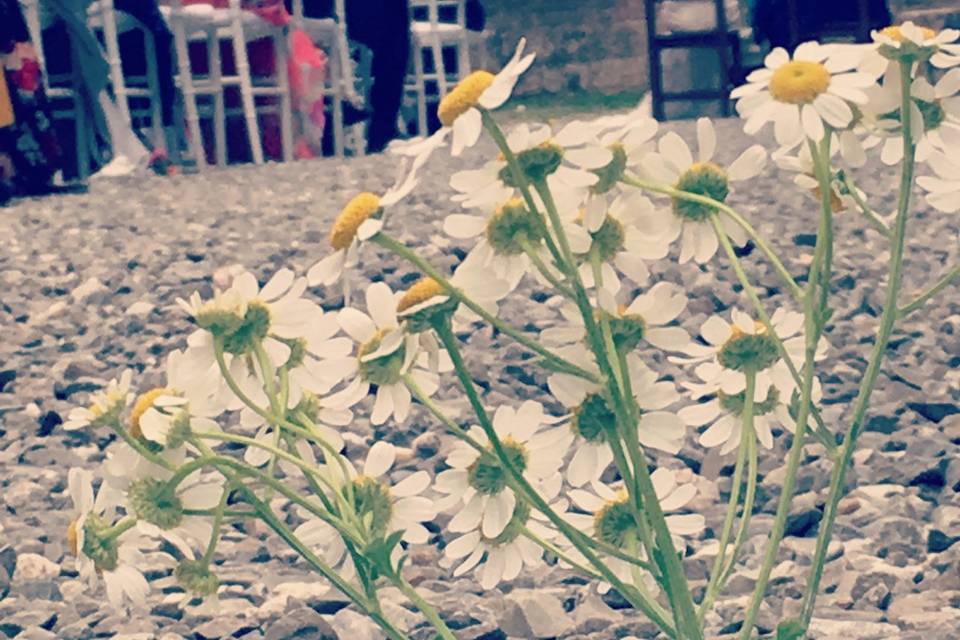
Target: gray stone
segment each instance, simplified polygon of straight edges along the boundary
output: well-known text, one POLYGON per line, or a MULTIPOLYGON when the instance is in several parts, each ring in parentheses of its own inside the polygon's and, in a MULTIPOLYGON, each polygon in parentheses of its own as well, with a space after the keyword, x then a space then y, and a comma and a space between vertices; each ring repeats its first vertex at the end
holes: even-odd
POLYGON ((15 583, 21 582, 38 581, 48 580, 59 575, 60 571, 59 565, 44 557, 35 553, 22 553, 16 557, 16 569, 14 573, 13 579, 15 583))
POLYGON ((285 613, 277 620, 265 626, 266 632, 264 636, 264 640, 284 640, 288 638, 301 638, 305 640, 341 640, 337 633, 324 617, 309 607, 300 607, 285 613))
MULTIPOLYGON (((545 638, 560 636, 573 628, 574 623, 569 614, 565 611, 557 593, 543 590, 514 589, 507 597, 507 601, 516 604, 519 608, 519 616, 515 616, 513 620, 517 626, 529 632, 531 637, 545 638)), ((501 628, 509 635, 520 635, 520 637, 528 637, 509 629, 501 622, 501 628)))

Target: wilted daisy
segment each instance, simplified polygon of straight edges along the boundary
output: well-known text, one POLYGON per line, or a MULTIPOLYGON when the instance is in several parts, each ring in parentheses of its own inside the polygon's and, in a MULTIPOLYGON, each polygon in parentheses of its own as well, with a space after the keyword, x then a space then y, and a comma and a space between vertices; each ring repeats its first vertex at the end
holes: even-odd
POLYGON ((785 49, 778 47, 765 57, 764 68, 752 72, 747 78, 748 83, 735 89, 730 97, 737 100, 737 111, 746 121, 744 129, 747 134, 755 134, 768 122, 774 122, 775 141, 782 146, 793 146, 805 137, 815 141, 822 140, 827 126, 842 130, 850 125, 854 117, 852 105, 863 105, 868 99, 864 90, 873 84, 874 76, 865 73, 851 72, 862 56, 861 51, 848 47, 835 47, 807 41, 796 48, 792 59, 785 49))
POLYGON ((408 173, 406 169, 393 186, 381 196, 370 192, 363 192, 353 197, 344 207, 335 219, 329 235, 329 242, 334 252, 313 265, 308 271, 307 280, 310 286, 334 284, 342 276, 346 267, 356 264, 358 259, 358 249, 360 242, 370 239, 382 229, 387 210, 409 195, 417 183, 416 164, 408 173))
MULTIPOLYGON (((441 502, 443 508, 463 504, 450 523, 449 528, 451 532, 468 532, 478 527, 486 538, 495 538, 503 532, 513 516, 517 503, 515 494, 507 485, 508 473, 496 459, 492 446, 482 428, 474 425, 468 433, 487 450, 483 455, 465 443, 459 443, 447 458, 447 464, 452 468, 437 475, 435 487, 438 491, 448 494, 449 498, 441 502)), ((494 428, 512 465, 518 469, 528 481, 535 485, 558 472, 570 441, 569 430, 553 426, 562 419, 544 414, 542 405, 534 401, 525 401, 517 410, 505 405, 499 406, 493 417, 494 428)))
POLYGON ((138 567, 143 565, 144 558, 142 549, 149 546, 133 525, 132 519, 114 523, 115 508, 122 497, 107 484, 103 483, 95 498, 92 486, 92 477, 89 471, 72 467, 68 473, 68 489, 74 508, 74 518, 69 525, 67 536, 70 549, 75 557, 80 577, 92 586, 96 584, 98 577, 103 577, 108 600, 116 607, 122 607, 128 602, 134 605, 143 605, 150 587, 138 567))
POLYGON ((960 31, 953 29, 945 29, 939 32, 907 21, 900 25, 893 25, 878 31, 871 31, 873 43, 867 46, 858 65, 858 70, 878 76, 883 74, 891 66, 891 61, 896 60, 905 55, 912 56, 914 60, 929 60, 934 67, 947 68, 960 65, 960 31))
POLYGON ((373 425, 382 424, 392 416, 398 423, 405 421, 409 414, 412 398, 411 393, 403 381, 403 375, 410 374, 427 396, 437 391, 437 375, 422 368, 417 364, 419 344, 416 336, 407 334, 400 328, 397 312, 397 299, 387 284, 381 282, 372 284, 366 290, 366 305, 369 315, 357 309, 347 308, 341 310, 338 317, 341 327, 356 343, 358 352, 353 356, 327 360, 331 374, 343 380, 353 378, 346 386, 326 399, 326 405, 334 409, 347 409, 363 399, 375 385, 376 398, 370 418, 373 425))
MULTIPOLYGON (((566 373, 555 373, 548 378, 548 387, 555 397, 572 411, 569 427, 574 437, 572 446, 574 453, 567 468, 567 481, 575 487, 599 478, 614 458, 609 442, 609 434, 617 432, 617 421, 615 413, 601 393, 600 385, 566 373)), ((637 429, 637 438, 642 445, 675 454, 680 450, 686 429, 683 423, 674 413, 663 410, 680 399, 673 382, 659 380, 657 374, 648 368, 636 354, 627 355, 627 366, 631 379, 631 387, 641 413, 637 429)), ((589 351, 581 345, 574 345, 555 350, 559 355, 585 369, 599 373, 589 351)))
POLYGON ((933 152, 929 158, 927 163, 934 172, 935 176, 921 176, 917 178, 917 184, 927 191, 926 198, 927 202, 937 210, 950 213, 960 211, 960 160, 939 152, 933 152))
MULTIPOLYGON (((479 583, 483 589, 492 589, 501 582, 516 579, 523 568, 532 569, 542 564, 543 548, 523 534, 528 531, 543 540, 551 540, 558 534, 546 521, 546 517, 538 511, 533 511, 524 498, 516 503, 512 517, 502 532, 494 537, 488 537, 478 528, 452 540, 445 547, 441 566, 451 566, 459 561, 453 573, 455 578, 477 568, 480 575, 479 583)), ((566 499, 556 499, 562 484, 561 475, 555 474, 540 486, 541 496, 555 512, 561 513, 567 510, 566 499)))
MULTIPOLYGON (((715 395, 705 402, 684 407, 677 414, 688 426, 698 427, 710 425, 699 437, 699 443, 706 448, 720 447, 720 454, 724 455, 737 449, 741 441, 745 401, 745 390, 735 393, 726 393, 722 390, 715 390, 715 395)), ((794 434, 797 425, 790 411, 791 397, 783 395, 777 386, 770 385, 764 398, 753 403, 753 429, 757 439, 766 449, 773 447, 773 427, 778 424, 794 434)), ((818 379, 814 378, 812 401, 817 404, 822 396, 822 389, 818 379)), ((710 388, 709 383, 699 387, 692 385, 695 400, 710 388)), ((808 424, 813 425, 812 418, 808 418, 808 424)))
MULTIPOLYGON (((569 491, 570 502, 585 513, 570 512, 564 516, 568 521, 583 532, 626 553, 636 554, 639 560, 645 559, 640 534, 627 493, 623 488, 596 482, 589 485, 592 490, 576 489, 569 491)), ((677 546, 681 545, 683 537, 695 536, 705 528, 705 518, 699 514, 670 513, 680 510, 694 498, 697 492, 694 483, 678 483, 678 472, 660 467, 650 475, 661 508, 666 515, 665 520, 677 546)), ((632 583, 633 565, 617 557, 604 557, 604 562, 623 582, 632 583)), ((602 582, 597 589, 602 593, 608 592, 610 585, 602 582)), ((572 548, 568 552, 576 559, 583 558, 576 549, 572 548)))
POLYGON ((71 410, 66 421, 62 427, 66 430, 77 430, 91 426, 98 426, 105 420, 118 416, 127 406, 131 399, 130 387, 132 379, 132 371, 128 369, 123 371, 119 378, 113 379, 109 382, 106 389, 96 392, 90 396, 90 404, 86 407, 78 407, 71 410))
MULTIPOLYGON (((354 512, 363 521, 369 520, 367 533, 375 540, 381 540, 398 531, 403 531, 401 540, 413 544, 425 544, 431 535, 422 523, 432 521, 436 515, 436 508, 432 500, 421 495, 430 485, 430 475, 422 469, 391 485, 386 475, 396 462, 396 451, 392 444, 379 440, 370 448, 360 474, 356 475, 352 466, 346 463, 351 477, 345 480, 338 464, 324 466, 332 485, 347 497, 352 495, 354 512), (347 482, 350 486, 350 494, 345 491, 347 482)), ((319 550, 330 565, 336 567, 343 563, 341 570, 347 578, 352 577, 354 568, 342 538, 336 529, 324 521, 314 517, 308 517, 306 521, 295 529, 295 534, 304 543, 319 550)))
MULTIPOLYGON (((761 172, 766 162, 766 152, 759 144, 748 148, 726 170, 712 161, 717 147, 716 131, 712 122, 707 117, 697 120, 698 154, 696 160, 686 142, 674 132, 669 132, 659 140, 658 152, 648 155, 644 163, 646 172, 660 181, 673 185, 676 189, 708 197, 719 202, 725 202, 731 190, 731 183, 751 179, 761 172)), ((718 213, 712 206, 673 197, 670 210, 664 210, 663 235, 658 239, 668 244, 680 237, 681 243, 680 264, 685 263, 692 259, 701 264, 710 260, 720 246, 709 217, 718 213)), ((746 244, 747 234, 726 216, 721 216, 721 222, 733 242, 738 245, 746 244)))

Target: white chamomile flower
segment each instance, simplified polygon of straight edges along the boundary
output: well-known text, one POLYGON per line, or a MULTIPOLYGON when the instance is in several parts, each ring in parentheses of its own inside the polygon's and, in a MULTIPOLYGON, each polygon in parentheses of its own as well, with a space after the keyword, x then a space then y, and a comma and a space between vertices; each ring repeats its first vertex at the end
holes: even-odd
POLYGON ((115 508, 122 497, 110 485, 103 483, 95 498, 92 486, 92 476, 88 471, 73 467, 68 474, 68 490, 74 506, 74 518, 68 528, 67 536, 70 549, 75 556, 80 577, 92 587, 97 583, 98 577, 103 579, 108 599, 113 606, 120 608, 126 604, 143 605, 150 586, 137 566, 142 566, 144 558, 143 549, 150 546, 132 525, 134 521, 129 519, 114 524, 115 508))
MULTIPOLYGON (((572 448, 574 452, 567 469, 567 481, 574 486, 581 486, 587 482, 597 480, 614 458, 607 434, 617 429, 616 415, 601 393, 600 385, 566 373, 555 373, 548 378, 548 387, 555 397, 572 411, 569 427, 574 437, 572 448)), ((649 369, 634 352, 627 355, 627 367, 630 374, 632 391, 641 413, 637 428, 637 438, 642 445, 675 454, 680 450, 686 429, 682 421, 674 413, 664 410, 679 399, 675 384, 669 381, 659 381, 656 373, 649 369)), ((590 352, 580 344, 555 350, 559 355, 589 371, 598 372, 590 352)))
POLYGON ((892 66, 891 62, 906 54, 923 59, 928 59, 933 66, 941 68, 948 68, 960 65, 960 31, 953 29, 944 29, 939 32, 907 21, 900 25, 893 25, 878 31, 871 31, 873 43, 867 46, 858 65, 858 70, 878 77, 892 66))
POLYGON ((353 197, 340 212, 334 221, 329 236, 329 242, 334 252, 313 265, 307 272, 307 280, 310 286, 323 285, 330 285, 341 279, 347 268, 357 264, 359 246, 361 242, 368 240, 382 229, 387 211, 409 195, 417 185, 416 164, 408 173, 405 169, 394 185, 381 196, 370 192, 363 192, 353 197))
MULTIPOLYGON (((678 318, 687 305, 687 298, 677 285, 666 282, 659 282, 633 300, 629 305, 617 307, 611 315, 610 321, 614 342, 618 349, 630 351, 636 348, 644 341, 657 348, 668 351, 682 350, 690 343, 690 337, 685 329, 669 325, 678 318)), ((562 345, 583 342, 586 334, 582 316, 571 302, 559 308, 566 321, 562 326, 544 329, 539 336, 544 343, 562 345)))
POLYGON ((509 98, 518 79, 533 63, 536 54, 522 55, 527 40, 521 38, 511 60, 495 75, 487 71, 476 71, 468 75, 441 100, 437 114, 443 128, 435 135, 441 139, 452 131, 452 155, 457 156, 466 148, 473 146, 479 138, 482 131, 482 118, 478 106, 491 111, 503 105, 509 98))
MULTIPOLYGON (((782 148, 773 153, 771 157, 778 168, 795 174, 793 178, 793 183, 806 192, 817 204, 821 203, 820 187, 810 149, 807 145, 799 145, 795 151, 782 148)), ((856 209, 857 205, 847 185, 840 178, 840 173, 831 170, 831 190, 830 197, 832 210, 836 213, 851 209, 856 209)), ((857 194, 865 202, 867 197, 863 191, 857 188, 857 194)), ((841 153, 843 154, 843 135, 839 136, 841 153)), ((831 145, 831 151, 835 152, 839 145, 831 145)), ((857 155, 863 154, 865 160, 865 154, 861 148, 857 155)), ((851 133, 851 137, 856 138, 856 135, 851 133)))
POLYGON ((773 122, 776 141, 779 145, 792 147, 805 137, 814 141, 821 141, 828 126, 837 129, 844 129, 850 125, 854 118, 853 106, 865 104, 868 98, 864 90, 874 83, 874 76, 865 73, 851 72, 860 60, 862 52, 849 47, 835 47, 807 41, 796 48, 792 59, 785 49, 778 47, 765 57, 764 68, 752 72, 747 78, 747 83, 731 92, 731 98, 737 99, 737 111, 746 121, 744 129, 748 134, 755 134, 768 122, 773 122))
MULTIPOLYGON (((501 204, 488 216, 461 214, 451 214, 444 220, 444 230, 448 235, 460 239, 480 238, 457 270, 463 270, 462 277, 474 279, 484 276, 507 282, 510 291, 516 288, 523 276, 533 268, 532 252, 542 264, 548 262, 550 257, 543 240, 544 220, 537 218, 537 214, 529 210, 521 198, 513 198, 501 204)), ((564 226, 573 251, 583 254, 589 247, 589 236, 582 227, 572 222, 564 226)))
MULTIPOLYGON (((487 450, 482 454, 465 443, 460 443, 447 458, 447 464, 452 468, 437 475, 435 489, 450 496, 441 502, 443 509, 461 503, 461 508, 449 523, 449 530, 457 533, 470 531, 479 527, 482 534, 488 538, 495 538, 503 532, 513 516, 517 501, 513 490, 507 486, 508 472, 497 462, 492 445, 481 427, 473 426, 468 433, 487 450)), ((505 405, 499 406, 493 417, 493 426, 511 463, 535 486, 558 472, 571 439, 568 429, 551 426, 564 419, 545 415, 542 405, 534 401, 526 401, 517 410, 505 405)))
MULTIPOLYGON (((378 441, 371 447, 359 476, 347 462, 351 478, 344 480, 339 464, 327 465, 323 467, 331 482, 348 499, 353 496, 353 507, 361 520, 369 518, 369 534, 376 539, 383 539, 396 532, 404 532, 400 540, 412 544, 426 544, 431 534, 422 523, 432 521, 436 515, 436 507, 433 500, 421 495, 430 485, 430 475, 424 470, 417 471, 392 485, 386 475, 395 464, 397 450, 389 443, 378 441), (350 493, 345 491, 349 482, 350 493)), ((351 578, 355 570, 343 540, 337 530, 322 520, 311 516, 295 530, 295 534, 306 544, 319 550, 331 566, 341 566, 340 570, 347 579, 351 578)), ((398 548, 394 550, 395 557, 400 552, 398 548)))
MULTIPOLYGON (((525 529, 544 540, 556 538, 556 532, 546 521, 546 517, 538 511, 532 510, 526 500, 518 500, 512 516, 502 533, 493 537, 488 537, 478 528, 452 540, 445 547, 441 566, 451 566, 459 562, 453 572, 454 577, 463 575, 471 570, 478 569, 480 586, 485 589, 492 589, 501 582, 515 580, 524 568, 530 570, 542 565, 544 549, 523 534, 525 529)), ((557 497, 563 482, 559 474, 555 474, 541 485, 541 496, 555 512, 561 513, 567 510, 567 501, 557 497)))
POLYGON ((123 371, 120 377, 110 381, 106 388, 91 395, 88 407, 77 407, 71 410, 66 421, 62 427, 66 430, 78 430, 92 426, 98 426, 102 420, 107 419, 111 416, 117 416, 124 411, 131 400, 130 386, 132 379, 132 371, 128 369, 123 371))
MULTIPOLYGON (((641 560, 645 559, 640 540, 640 534, 627 493, 622 487, 615 488, 599 482, 589 485, 592 490, 574 489, 569 492, 570 502, 585 513, 569 512, 565 517, 571 524, 587 534, 641 560)), ((678 472, 659 467, 650 475, 662 511, 667 514, 665 520, 677 546, 681 544, 684 537, 695 536, 702 532, 705 526, 705 519, 701 514, 671 513, 682 509, 697 495, 695 484, 688 482, 678 482, 678 472)), ((617 557, 605 557, 606 565, 623 581, 632 583, 633 566, 627 561, 617 557)), ((568 551, 574 559, 583 558, 576 549, 572 548, 568 551)), ((603 582, 597 589, 602 593, 608 592, 610 585, 603 582)), ((651 578, 647 585, 653 589, 656 585, 651 578)))
POLYGON ((126 510, 138 518, 137 528, 142 534, 153 538, 166 540, 187 556, 192 555, 194 548, 203 549, 212 535, 212 525, 209 517, 188 514, 187 511, 210 510, 219 504, 224 491, 223 478, 217 474, 203 475, 199 469, 186 476, 173 490, 167 485, 173 474, 165 470, 132 480, 126 490, 126 510))
MULTIPOLYGON (((718 315, 711 316, 702 325, 700 334, 706 344, 691 343, 686 350, 690 358, 671 357, 674 362, 689 363, 700 362, 695 373, 705 383, 701 388, 704 395, 718 390, 729 395, 738 394, 746 388, 746 371, 752 369, 756 376, 754 400, 759 403, 765 401, 771 386, 776 387, 781 397, 788 402, 797 386, 787 364, 780 356, 776 339, 770 335, 765 325, 755 320, 749 315, 734 308, 731 312, 731 324, 718 315)), ((804 319, 803 314, 778 308, 771 317, 771 323, 795 367, 799 368, 804 360, 805 339, 803 335, 804 319)), ((815 356, 818 360, 825 356, 827 345, 825 339, 820 339, 815 356)), ((687 384, 691 388, 698 386, 687 384)))
POLYGON ((960 159, 935 151, 928 159, 927 163, 934 172, 934 176, 921 176, 917 178, 917 184, 926 191, 926 199, 929 204, 936 209, 943 212, 951 213, 960 211, 960 159))
MULTIPOLYGON (((924 163, 935 149, 948 154, 960 152, 960 69, 953 69, 947 73, 932 86, 926 78, 920 77, 913 79, 910 89, 911 97, 911 133, 915 147, 915 160, 924 163)), ((871 101, 866 107, 874 123, 874 135, 866 143, 882 144, 880 158, 886 165, 898 165, 903 157, 901 80, 897 68, 891 67, 885 74, 881 85, 874 87, 870 93, 871 101)))
MULTIPOLYGON (((659 180, 673 185, 676 189, 708 197, 719 202, 725 202, 731 190, 731 183, 748 180, 755 177, 764 169, 767 157, 766 152, 759 144, 746 149, 726 170, 712 161, 717 148, 716 130, 710 118, 700 118, 697 122, 698 153, 696 159, 685 141, 676 132, 669 132, 659 140, 658 152, 649 154, 644 162, 645 172, 659 180)), ((701 264, 711 260, 719 247, 719 241, 709 218, 719 213, 712 206, 673 197, 669 209, 662 209, 663 224, 658 227, 665 229, 659 239, 668 244, 679 238, 681 242, 680 263, 686 263, 692 259, 701 264)), ((720 221, 732 241, 739 246, 745 244, 748 237, 742 229, 726 216, 720 216, 720 221)))
MULTIPOLYGON (((741 441, 745 403, 745 390, 729 394, 718 388, 712 397, 705 402, 684 407, 677 414, 687 425, 694 427, 709 426, 700 436, 699 443, 706 448, 720 447, 720 454, 724 455, 737 449, 741 441)), ((790 412, 791 398, 783 396, 777 386, 772 385, 767 388, 765 399, 754 401, 753 414, 753 431, 760 444, 769 450, 773 445, 773 427, 778 424, 794 434, 796 423, 790 412)), ((812 392, 812 401, 818 403, 823 394, 819 381, 815 377, 812 392)), ((700 398, 706 387, 692 387, 694 399, 700 398)), ((808 425, 813 426, 813 419, 808 417, 808 425)))
POLYGON ((342 329, 357 343, 356 355, 340 358, 333 358, 327 361, 330 373, 344 380, 352 378, 346 387, 326 398, 325 404, 334 409, 347 409, 367 396, 372 387, 376 387, 376 397, 370 418, 373 425, 382 424, 392 416, 399 424, 406 420, 410 411, 412 396, 403 379, 408 373, 424 393, 431 396, 438 388, 438 375, 421 367, 418 362, 419 342, 416 336, 407 334, 400 327, 397 312, 397 298, 385 282, 370 284, 366 291, 366 303, 368 314, 353 308, 346 308, 340 311, 338 318, 342 329))

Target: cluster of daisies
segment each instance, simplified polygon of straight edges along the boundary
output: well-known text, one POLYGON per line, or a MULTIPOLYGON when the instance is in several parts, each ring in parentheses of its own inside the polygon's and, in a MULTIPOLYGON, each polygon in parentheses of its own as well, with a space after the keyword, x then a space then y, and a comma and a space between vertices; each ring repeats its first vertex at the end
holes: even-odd
MULTIPOLYGON (((222 587, 211 566, 223 518, 245 518, 244 505, 264 508, 263 484, 307 480, 315 495, 297 504, 294 535, 349 581, 369 574, 365 550, 390 539, 389 561, 397 567, 406 545, 436 542, 426 522, 445 522, 443 561, 456 575, 475 572, 482 587, 491 588, 554 555, 573 567, 584 562, 579 550, 524 492, 531 491, 574 529, 598 541, 613 574, 631 582, 644 555, 633 501, 613 467, 618 439, 673 456, 695 435, 701 445, 730 453, 748 441, 772 448, 775 433, 794 430, 799 396, 795 372, 804 361, 804 315, 780 308, 766 324, 737 309, 709 318, 694 337, 678 324, 689 300, 679 286, 652 282, 648 263, 668 257, 675 241, 679 263, 708 263, 725 236, 740 246, 748 240, 745 226, 710 203, 725 203, 736 184, 764 171, 768 153, 757 144, 723 167, 717 162, 717 132, 708 118, 697 121, 695 149, 674 132, 658 136, 657 123, 633 113, 556 126, 520 125, 499 140, 509 152, 451 178, 455 211, 442 222, 448 236, 477 242, 448 278, 425 277, 401 292, 380 281, 365 287, 362 303, 327 312, 308 297, 308 287, 345 283, 369 242, 390 246, 386 214, 410 195, 429 156, 448 146, 454 156, 475 144, 484 130, 497 132, 490 113, 508 99, 518 78, 534 61, 521 44, 501 73, 474 72, 439 104, 440 131, 396 150, 412 158, 394 187, 382 194, 360 193, 344 207, 329 233, 330 253, 302 276, 283 268, 262 285, 252 273, 237 274, 228 288, 178 301, 197 327, 184 348, 168 354, 163 385, 135 393, 128 372, 70 414, 66 429, 110 427, 122 436, 108 448, 98 484, 85 470, 71 470, 68 487, 76 509, 67 535, 83 578, 104 581, 111 602, 141 604, 150 588, 145 568, 168 567, 168 577, 153 582, 169 602, 215 608, 222 587), (546 304, 561 321, 539 333, 538 343, 568 365, 548 370, 549 399, 489 407, 489 428, 467 424, 437 476, 400 465, 393 445, 374 441, 359 469, 344 453, 344 431, 361 411, 373 425, 405 423, 415 400, 431 409, 443 376, 452 383, 453 360, 438 340, 437 322, 465 328, 498 316, 500 303, 525 280, 557 292, 546 304), (624 427, 603 386, 601 364, 586 338, 597 319, 602 317, 637 410, 637 423, 624 427), (658 374, 639 354, 652 348, 690 369, 692 381, 678 383, 658 374), (571 279, 582 286, 592 313, 585 318, 568 291, 571 279), (627 179, 665 186, 647 196, 627 179), (506 467, 523 475, 520 486, 506 467)), ((773 122, 777 164, 798 173, 797 184, 813 189, 811 147, 827 141, 851 168, 863 163, 867 149, 878 147, 884 163, 902 159, 902 122, 910 119, 918 158, 936 174, 918 179, 932 207, 960 211, 960 32, 932 33, 909 24, 877 33, 871 46, 802 44, 792 55, 777 48, 733 95, 750 134, 773 122), (910 115, 901 114, 903 78, 910 81, 910 115), (916 63, 903 75, 898 59, 908 54, 916 63)), ((664 466, 651 473, 653 486, 676 542, 701 533, 707 523, 688 506, 697 493, 693 474, 664 466)), ((834 175, 838 201, 850 205, 850 189, 834 175)), ((827 345, 821 340, 814 357, 824 358, 827 345)))

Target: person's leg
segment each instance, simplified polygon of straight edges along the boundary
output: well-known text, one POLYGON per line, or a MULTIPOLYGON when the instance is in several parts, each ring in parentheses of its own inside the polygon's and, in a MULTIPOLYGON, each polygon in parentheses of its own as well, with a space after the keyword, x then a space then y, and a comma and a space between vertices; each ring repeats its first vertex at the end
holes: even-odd
POLYGON ((115 9, 129 14, 141 22, 152 35, 155 43, 156 63, 161 103, 161 113, 163 125, 167 128, 173 124, 173 110, 176 92, 174 77, 173 36, 160 11, 157 0, 114 0, 115 9))
POLYGON ((397 120, 403 96, 403 90, 410 50, 410 26, 408 0, 351 0, 347 3, 347 24, 350 37, 365 44, 372 50, 373 56, 371 72, 375 80, 370 93, 370 106, 372 114, 368 130, 368 152, 382 151, 390 141, 397 136, 397 120))

